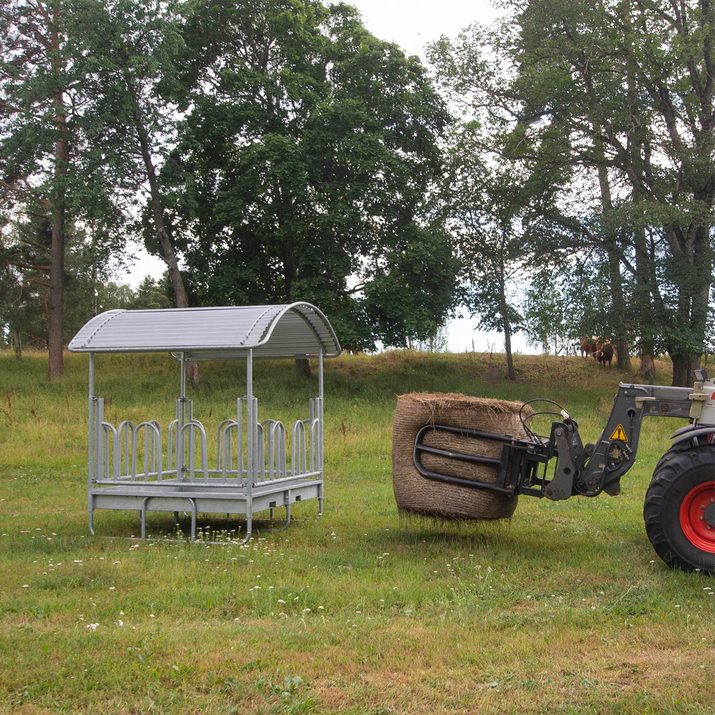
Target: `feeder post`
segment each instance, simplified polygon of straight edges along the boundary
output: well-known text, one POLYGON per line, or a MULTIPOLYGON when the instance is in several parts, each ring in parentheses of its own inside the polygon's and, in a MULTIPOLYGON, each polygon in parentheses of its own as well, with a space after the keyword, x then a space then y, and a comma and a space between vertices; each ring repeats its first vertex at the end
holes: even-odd
POLYGON ((176 462, 177 476, 177 480, 183 479, 185 470, 184 463, 185 458, 184 451, 184 437, 185 433, 183 429, 186 421, 186 398, 185 394, 186 382, 186 371, 185 352, 180 352, 180 400, 179 423, 177 433, 177 457, 176 462))
POLYGON ((93 520, 94 502, 94 498, 92 494, 92 486, 95 474, 95 450, 97 434, 97 430, 95 425, 96 419, 95 398, 95 357, 94 352, 89 352, 89 359, 88 400, 88 522, 90 534, 94 535, 93 520))
POLYGON ((252 529, 252 491, 256 467, 255 461, 256 439, 256 424, 257 416, 254 410, 253 388, 252 384, 253 376, 253 349, 248 349, 247 354, 246 391, 247 413, 247 439, 246 462, 247 475, 246 494, 247 498, 246 500, 247 510, 246 515, 247 523, 246 542, 250 538, 252 529))
POLYGON ((247 355, 246 391, 247 415, 247 462, 246 466, 247 470, 248 492, 250 497, 253 482, 254 472, 254 457, 256 433, 255 426, 256 415, 254 413, 254 407, 252 383, 253 373, 252 366, 252 349, 249 349, 247 355))
POLYGON ((88 475, 90 487, 93 480, 94 474, 94 449, 95 427, 95 416, 94 403, 95 397, 94 393, 95 387, 95 356, 93 352, 89 352, 89 359, 88 411, 88 475))
POLYGON ((185 357, 185 353, 181 351, 180 356, 180 397, 182 401, 185 400, 185 380, 186 376, 185 357))
POLYGON ((321 344, 318 359, 319 364, 318 381, 319 412, 318 416, 319 420, 319 467, 322 478, 323 462, 323 437, 324 433, 323 426, 323 398, 324 392, 323 369, 323 349, 321 344))

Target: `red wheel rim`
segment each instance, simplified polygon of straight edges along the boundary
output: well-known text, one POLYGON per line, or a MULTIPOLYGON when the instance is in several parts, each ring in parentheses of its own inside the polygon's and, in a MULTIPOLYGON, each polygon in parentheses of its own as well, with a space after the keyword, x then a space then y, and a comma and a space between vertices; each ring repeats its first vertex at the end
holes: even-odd
POLYGON ((709 553, 715 553, 715 527, 712 523, 712 514, 715 510, 715 481, 703 483, 693 488, 684 498, 680 509, 680 525, 687 539, 697 548, 709 553), (708 510, 711 523, 709 524, 705 511, 708 510))

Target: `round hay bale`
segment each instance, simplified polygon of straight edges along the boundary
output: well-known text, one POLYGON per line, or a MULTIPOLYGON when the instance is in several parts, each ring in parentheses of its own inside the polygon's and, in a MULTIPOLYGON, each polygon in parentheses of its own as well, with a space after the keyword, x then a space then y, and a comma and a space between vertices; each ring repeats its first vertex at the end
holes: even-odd
MULTIPOLYGON (((424 478, 416 470, 413 460, 413 451, 416 435, 423 426, 433 424, 512 435, 519 438, 526 437, 518 414, 523 403, 451 394, 412 393, 398 397, 393 426, 393 488, 398 507, 402 511, 451 519, 497 519, 510 517, 516 508, 518 497, 484 490, 468 488, 424 478)), ((424 445, 453 451, 497 458, 501 457, 502 443, 436 431, 425 434, 424 445)), ((467 463, 422 453, 422 463, 427 470, 453 476, 496 484, 499 469, 488 465, 467 463)))

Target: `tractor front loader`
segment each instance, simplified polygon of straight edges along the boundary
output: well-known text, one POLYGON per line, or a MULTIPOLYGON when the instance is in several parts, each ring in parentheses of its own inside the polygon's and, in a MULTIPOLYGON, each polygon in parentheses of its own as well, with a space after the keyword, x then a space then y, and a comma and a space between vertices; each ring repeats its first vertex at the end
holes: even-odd
POLYGON ((629 384, 620 384, 607 424, 596 442, 583 445, 576 420, 552 400, 532 400, 524 405, 542 402, 557 407, 527 414, 522 410, 521 421, 528 438, 432 424, 423 427, 416 435, 413 456, 415 468, 425 478, 469 488, 558 500, 578 496, 595 497, 603 491, 613 496, 620 492, 620 479, 635 463, 643 418, 648 416, 691 418, 691 423, 673 434, 674 442, 658 463, 645 497, 644 516, 647 535, 658 555, 671 567, 715 574, 715 381, 709 380, 705 371, 697 370, 695 388, 685 388, 629 384), (434 430, 501 443, 501 459, 443 449, 425 444, 425 436, 434 430), (421 457, 426 454, 476 464, 487 464, 499 470, 495 484, 427 470, 421 457), (528 426, 534 416, 547 414, 559 417, 552 425, 549 436, 535 434, 528 426))

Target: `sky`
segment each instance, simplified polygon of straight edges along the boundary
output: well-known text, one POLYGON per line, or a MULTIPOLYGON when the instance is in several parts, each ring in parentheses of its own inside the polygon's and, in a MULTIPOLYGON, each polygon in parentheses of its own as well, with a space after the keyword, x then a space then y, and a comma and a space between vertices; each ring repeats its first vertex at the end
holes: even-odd
MULTIPOLYGON (((442 36, 455 37, 473 22, 489 23, 499 15, 494 7, 485 0, 460 1, 456 0, 346 0, 361 12, 366 28, 378 38, 397 43, 407 54, 418 55, 426 64, 425 47, 442 36)), ((470 319, 466 311, 462 311, 464 316, 451 321, 448 327, 448 349, 453 352, 464 352, 473 348, 478 352, 502 352, 504 348, 503 336, 497 333, 488 333, 477 330, 476 320, 470 319)), ((137 251, 138 259, 125 280, 135 288, 146 275, 161 277, 166 265, 159 259, 148 255, 143 251, 137 251)), ((537 351, 518 334, 513 337, 512 348, 515 352, 532 353, 537 351)))
POLYGON ((432 0, 347 0, 348 4, 355 6, 362 13, 365 26, 378 38, 397 43, 409 54, 417 54, 425 61, 424 47, 428 44, 438 39, 442 36, 455 37, 463 30, 474 22, 488 23, 497 17, 495 9, 486 0, 440 0, 436 2, 432 0))

